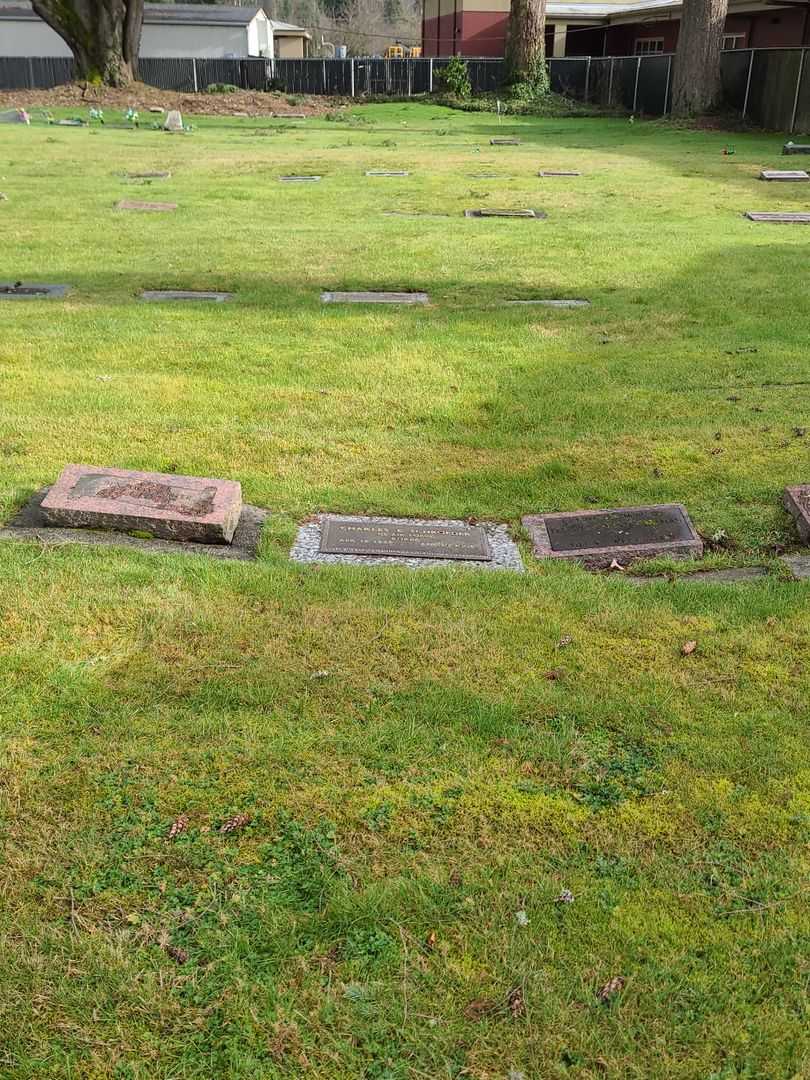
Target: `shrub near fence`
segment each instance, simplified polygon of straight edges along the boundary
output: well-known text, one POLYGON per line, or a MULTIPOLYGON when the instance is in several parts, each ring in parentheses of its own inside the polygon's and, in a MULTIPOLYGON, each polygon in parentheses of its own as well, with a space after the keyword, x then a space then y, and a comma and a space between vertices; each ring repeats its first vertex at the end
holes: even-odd
MULTIPOLYGON (((306 59, 302 60, 144 58, 139 62, 142 81, 161 89, 185 92, 200 92, 213 83, 228 83, 247 90, 279 89, 289 93, 343 96, 410 96, 430 93, 440 88, 441 72, 448 62, 446 58, 389 60, 362 57, 349 60, 306 59)), ((762 127, 790 132, 810 130, 810 48, 730 50, 721 55, 722 82, 728 104, 762 127)), ((670 113, 674 54, 658 54, 641 56, 551 58, 548 67, 553 91, 587 102, 649 116, 663 116, 670 113)), ((0 89, 46 89, 72 80, 73 64, 69 58, 0 58, 0 89)), ((505 65, 501 59, 473 58, 466 61, 473 93, 496 92, 505 78, 505 65)))

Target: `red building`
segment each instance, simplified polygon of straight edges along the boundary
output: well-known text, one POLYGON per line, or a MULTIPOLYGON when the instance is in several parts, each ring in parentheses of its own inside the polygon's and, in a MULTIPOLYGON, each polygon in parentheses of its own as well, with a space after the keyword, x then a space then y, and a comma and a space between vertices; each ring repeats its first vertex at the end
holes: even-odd
MULTIPOLYGON (((639 3, 624 3, 620 0, 548 0, 546 42, 547 56, 621 56, 675 51, 682 4, 676 0, 649 0, 639 3)), ((436 57, 456 54, 473 57, 496 57, 503 56, 509 16, 510 0, 423 0, 422 41, 423 55, 436 57)), ((810 0, 730 0, 723 47, 727 49, 810 46, 810 0)))

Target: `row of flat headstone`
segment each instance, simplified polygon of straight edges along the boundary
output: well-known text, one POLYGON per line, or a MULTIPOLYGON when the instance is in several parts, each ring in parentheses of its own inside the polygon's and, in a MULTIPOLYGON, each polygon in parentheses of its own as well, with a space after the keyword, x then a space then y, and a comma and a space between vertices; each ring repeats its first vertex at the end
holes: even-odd
MULTIPOLYGON (((241 486, 236 481, 68 464, 52 487, 37 494, 0 535, 0 539, 30 539, 33 535, 48 541, 48 530, 55 530, 51 539, 88 541, 86 530, 102 530, 131 538, 132 531, 144 540, 188 545, 195 551, 206 545, 232 545, 241 527, 253 527, 253 541, 259 542, 255 526, 268 512, 243 506, 241 486)), ((398 563, 413 566, 462 564, 495 570, 524 570, 519 550, 504 523, 320 514, 301 526, 290 554, 293 561, 365 564, 398 563)), ((637 558, 665 557, 695 559, 703 555, 703 543, 682 504, 658 504, 645 506, 533 514, 521 518, 537 558, 580 562, 590 569, 622 567, 637 558)), ((802 542, 810 543, 810 484, 786 487, 782 504, 795 519, 802 542)), ((756 570, 727 571, 730 580, 757 576, 756 570)), ((237 538, 237 557, 251 557, 237 538)), ((792 556, 797 569, 804 565, 804 556, 792 556)))

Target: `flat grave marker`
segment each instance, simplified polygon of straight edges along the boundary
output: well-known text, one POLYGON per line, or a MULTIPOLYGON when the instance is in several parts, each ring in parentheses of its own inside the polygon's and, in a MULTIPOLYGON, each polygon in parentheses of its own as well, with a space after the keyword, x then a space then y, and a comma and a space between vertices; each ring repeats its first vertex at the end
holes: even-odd
POLYGON ((561 177, 576 177, 581 176, 581 173, 577 171, 559 170, 545 170, 538 172, 537 176, 542 178, 561 177))
POLYGON ((810 181, 810 174, 802 170, 763 170, 760 174, 759 178, 764 181, 798 182, 805 181, 810 181))
POLYGON ((781 223, 805 223, 810 224, 810 212, 759 212, 747 211, 744 216, 750 220, 756 222, 781 223))
POLYGON ((47 523, 53 526, 108 529, 123 532, 138 530, 160 539, 206 543, 230 543, 241 514, 242 504, 240 483, 233 481, 70 464, 64 468, 59 478, 42 501, 41 510, 47 523))
POLYGON ((532 209, 465 209, 464 216, 468 218, 514 218, 544 220, 548 216, 545 212, 532 209))
POLYGON ((537 557, 580 560, 592 567, 608 567, 615 560, 621 564, 632 559, 668 555, 675 558, 694 557, 703 554, 703 545, 683 506, 678 503, 594 511, 588 510, 525 516, 522 520, 532 539, 534 552, 537 557))
POLYGON ((124 174, 126 179, 166 179, 171 178, 171 171, 146 171, 144 172, 128 172, 124 174))
POLYGON ((140 295, 141 300, 150 302, 173 301, 197 301, 223 303, 233 298, 233 293, 212 291, 176 290, 143 290, 140 295))
POLYGON ((810 543, 810 484, 796 485, 786 487, 783 498, 783 504, 785 508, 794 518, 800 537, 804 543, 810 543))
POLYGON ((366 177, 407 177, 411 174, 407 171, 395 170, 370 170, 365 172, 366 177))
POLYGON ((586 299, 570 298, 572 299, 563 298, 561 299, 517 299, 507 300, 505 304, 514 306, 529 305, 544 306, 556 308, 574 308, 591 306, 591 302, 586 299))
POLYGON ((517 137, 494 137, 490 139, 490 145, 495 146, 520 145, 522 141, 517 137))
POLYGON ((19 282, 15 283, 0 282, 0 300, 56 299, 64 297, 70 289, 70 285, 52 284, 40 284, 19 282))
POLYGON ((462 521, 446 520, 404 519, 323 514, 301 527, 290 557, 295 561, 361 565, 384 565, 393 563, 415 568, 432 566, 461 565, 483 569, 520 571, 524 569, 519 552, 505 525, 490 523, 472 525, 462 521))
POLYGON ((318 182, 323 178, 319 175, 288 175, 279 177, 279 181, 285 183, 303 183, 318 182))
POLYGON ((323 291, 320 299, 324 303, 353 303, 417 305, 429 303, 429 295, 423 292, 369 291, 323 291))
POLYGON ((806 154, 810 154, 810 144, 796 144, 788 141, 783 147, 782 155, 806 154))
POLYGON ((177 203, 159 202, 146 202, 127 200, 121 200, 116 205, 116 209, 120 211, 168 212, 173 211, 177 209, 177 203))

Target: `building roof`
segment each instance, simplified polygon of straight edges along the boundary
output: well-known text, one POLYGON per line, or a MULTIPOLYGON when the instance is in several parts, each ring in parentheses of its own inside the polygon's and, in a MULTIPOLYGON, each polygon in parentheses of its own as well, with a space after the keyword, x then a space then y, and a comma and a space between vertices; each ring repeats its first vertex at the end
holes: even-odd
MULTIPOLYGON (((144 7, 144 23, 148 25, 167 25, 246 26, 258 15, 264 13, 261 7, 243 7, 232 5, 201 3, 196 4, 146 3, 144 7)), ((12 3, 0 3, 0 19, 39 21, 39 17, 28 3, 17 1, 12 3)), ((268 19, 274 31, 284 34, 296 33, 305 34, 303 27, 268 19)))

